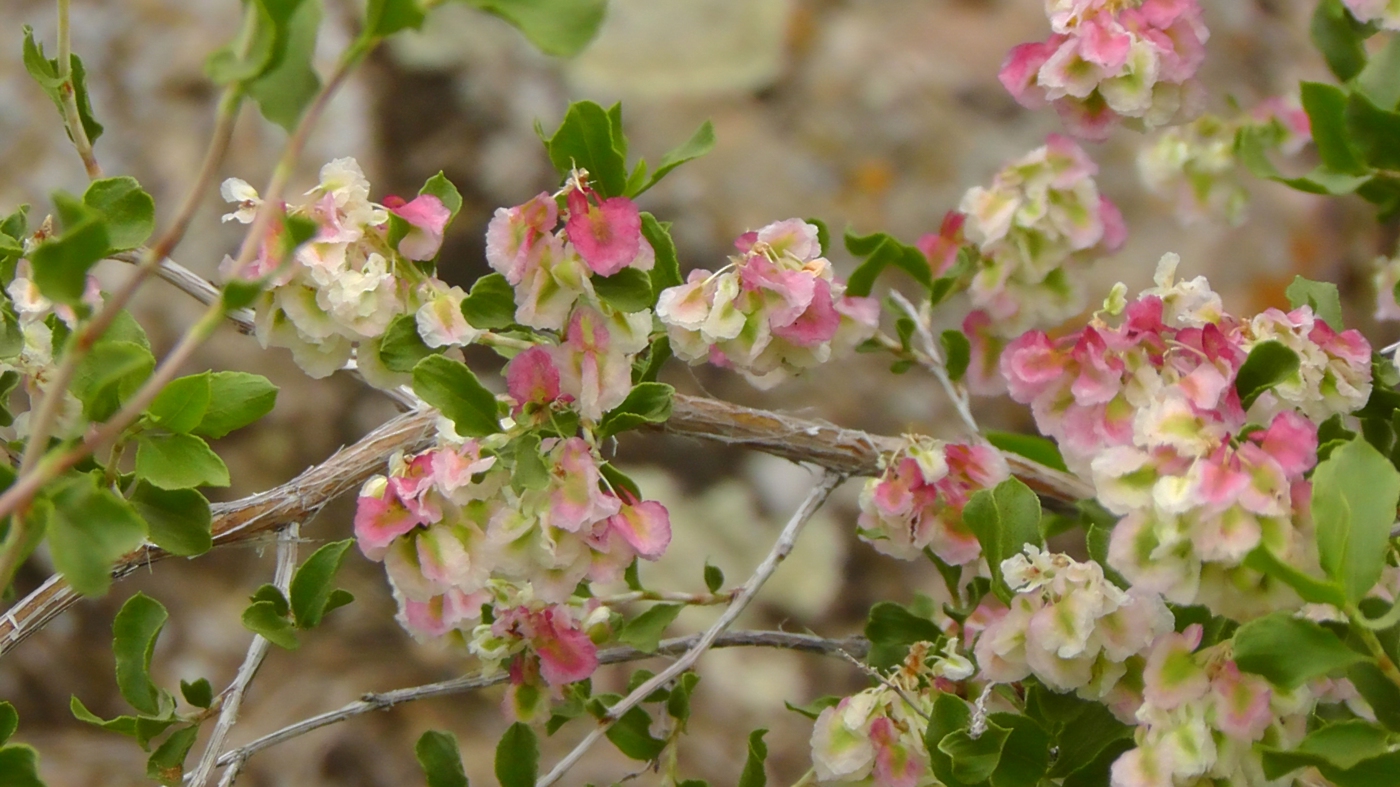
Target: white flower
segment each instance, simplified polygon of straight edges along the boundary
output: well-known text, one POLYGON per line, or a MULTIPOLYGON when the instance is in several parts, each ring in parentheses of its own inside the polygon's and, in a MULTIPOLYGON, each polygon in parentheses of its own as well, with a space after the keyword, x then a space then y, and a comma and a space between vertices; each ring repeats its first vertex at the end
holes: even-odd
POLYGON ((252 222, 258 208, 262 202, 256 190, 244 180, 237 178, 229 178, 221 184, 220 193, 225 201, 238 204, 237 210, 222 216, 222 222, 236 220, 244 224, 248 224, 252 222))

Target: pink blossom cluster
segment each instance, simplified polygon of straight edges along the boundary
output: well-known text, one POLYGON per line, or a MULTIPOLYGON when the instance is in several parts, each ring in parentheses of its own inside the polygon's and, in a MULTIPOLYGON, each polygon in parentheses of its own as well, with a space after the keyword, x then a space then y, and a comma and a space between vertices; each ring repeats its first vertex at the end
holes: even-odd
MULTIPOLYGON (((387 389, 406 381, 383 366, 378 355, 379 341, 392 321, 400 315, 413 314, 421 338, 430 347, 460 346, 472 342, 479 333, 466 322, 459 307, 467 294, 423 271, 418 264, 436 258, 451 213, 438 197, 425 193, 408 202, 391 196, 381 205, 369 201, 370 185, 354 158, 339 158, 325 165, 320 172, 320 181, 299 205, 281 204, 278 220, 260 245, 258 256, 245 270, 231 270, 234 260, 226 257, 222 272, 228 278, 263 279, 267 287, 255 304, 257 336, 262 345, 289 348, 297 364, 312 377, 324 377, 343 367, 353 356, 368 382, 387 389), (311 219, 317 226, 316 235, 286 259, 282 259, 283 216, 311 219), (404 220, 409 230, 396 244, 390 244, 390 214, 404 220)), ((225 181, 220 192, 238 207, 223 218, 251 224, 263 201, 248 183, 235 178, 225 181)))
POLYGON ((1314 562, 1308 523, 1301 516, 1308 491, 1302 476, 1315 462, 1317 421, 1362 407, 1370 393, 1370 347, 1357 331, 1336 332, 1305 306, 1287 313, 1272 308, 1248 321, 1228 315, 1204 278, 1177 282, 1175 254, 1166 256, 1159 267, 1155 286, 1130 303, 1114 305, 1124 316, 1115 328, 1098 317, 1082 330, 1056 340, 1035 330, 1012 342, 1000 362, 1013 399, 1031 405, 1039 430, 1057 440, 1069 466, 1094 482, 1100 502, 1125 518, 1114 528, 1108 563, 1135 584, 1159 592, 1174 603, 1205 603, 1218 613, 1238 617, 1298 603, 1292 593, 1241 565, 1245 555, 1264 542, 1281 558, 1305 568, 1314 562), (1244 410, 1235 387, 1235 376, 1253 348, 1266 340, 1279 342, 1299 355, 1299 369, 1244 410), (1265 427, 1245 433, 1246 423, 1265 427))
POLYGON ((1203 90, 1193 77, 1204 59, 1204 45, 1209 36, 1197 0, 1046 0, 1053 33, 1047 40, 1019 45, 1010 52, 1001 69, 999 79, 1020 104, 1033 109, 1051 103, 1071 133, 1086 139, 1102 140, 1124 119, 1147 129, 1180 121, 1196 114, 1203 90))
POLYGON ((468 645, 470 651, 482 661, 484 673, 506 668, 509 672, 510 682, 503 704, 507 717, 527 723, 541 722, 547 719, 552 701, 564 685, 589 678, 599 665, 595 639, 600 640, 610 635, 611 610, 594 599, 573 598, 564 603, 549 603, 533 598, 529 588, 493 580, 490 587, 494 619, 473 628, 468 645))
POLYGON ((555 197, 543 192, 517 207, 498 209, 487 228, 486 251, 488 263, 514 287, 517 323, 540 330, 565 331, 576 302, 597 303, 591 278, 612 276, 627 268, 650 272, 655 262, 654 251, 642 232, 641 213, 633 201, 625 197, 603 198, 588 186, 584 174, 574 173, 564 191, 566 208, 561 211, 555 197))
POLYGON ((1137 159, 1138 171, 1148 189, 1159 196, 1174 200, 1177 219, 1183 224, 1222 219, 1233 226, 1244 221, 1249 195, 1243 183, 1235 151, 1236 136, 1243 129, 1266 133, 1259 138, 1268 140, 1269 146, 1286 156, 1296 155, 1311 139, 1310 122, 1305 112, 1294 102, 1273 98, 1261 103, 1251 112, 1232 119, 1206 114, 1187 124, 1162 130, 1141 147, 1137 159))
POLYGON ((659 502, 638 500, 628 492, 605 485, 598 450, 580 437, 549 438, 540 443, 536 457, 521 458, 517 447, 514 463, 533 461, 543 464, 545 475, 538 484, 514 484, 511 469, 478 440, 458 440, 445 432, 436 447, 411 457, 398 454, 391 459, 389 475, 372 477, 360 491, 354 529, 361 550, 369 559, 383 562, 400 604, 399 622, 418 637, 440 637, 454 630, 468 631, 478 618, 491 580, 529 585, 534 598, 554 604, 567 602, 580 581, 616 581, 635 558, 657 559, 670 542, 669 514, 659 502))
POLYGON ((1382 29, 1393 31, 1400 31, 1400 5, 1393 0, 1342 0, 1345 6, 1357 20, 1363 22, 1377 22, 1382 29))
POLYGON ((818 782, 862 783, 878 787, 922 787, 939 784, 929 769, 923 737, 928 715, 932 710, 936 690, 952 689, 955 683, 969 679, 975 671, 971 662, 958 651, 958 639, 952 638, 937 652, 929 642, 913 644, 904 663, 879 685, 842 699, 838 704, 824 709, 815 721, 811 744, 814 773, 818 782))
POLYGON ((1204 783, 1261 785, 1276 783, 1266 778, 1255 742, 1291 749, 1304 737, 1316 694, 1306 685, 1287 693, 1274 688, 1258 675, 1242 673, 1229 657, 1227 643, 1197 651, 1202 639, 1202 627, 1195 623, 1180 633, 1170 633, 1160 637, 1149 652, 1143 674, 1143 702, 1137 713, 1136 747, 1117 758, 1111 769, 1111 787, 1182 787, 1204 783))
POLYGON ((878 329, 879 305, 873 298, 844 296, 844 284, 835 278, 831 263, 822 256, 817 227, 798 219, 787 219, 743 235, 735 242, 739 252, 721 271, 693 270, 685 284, 663 290, 658 301, 657 316, 666 327, 676 356, 692 364, 707 362, 737 370, 759 388, 770 388, 789 376, 828 361, 834 354, 849 351, 878 329))
POLYGON ((1043 552, 1034 545, 1026 545, 1024 554, 1005 559, 1000 569, 1008 585, 1016 592, 1008 607, 999 610, 977 637, 974 650, 981 677, 995 683, 1012 683, 1033 675, 1052 690, 1060 693, 1077 692, 1082 698, 1106 703, 1115 713, 1130 720, 1140 700, 1134 687, 1142 667, 1142 658, 1157 637, 1172 630, 1173 616, 1158 595, 1135 587, 1125 592, 1106 579, 1099 563, 1080 562, 1062 554, 1043 552))
POLYGON ((928 438, 918 438, 897 454, 887 459, 881 475, 867 480, 860 496, 859 537, 881 553, 905 560, 918 559, 927 548, 949 565, 975 564, 982 556, 978 539, 962 521, 962 510, 975 491, 992 488, 1011 476, 1006 461, 998 450, 987 444, 946 443, 928 438))

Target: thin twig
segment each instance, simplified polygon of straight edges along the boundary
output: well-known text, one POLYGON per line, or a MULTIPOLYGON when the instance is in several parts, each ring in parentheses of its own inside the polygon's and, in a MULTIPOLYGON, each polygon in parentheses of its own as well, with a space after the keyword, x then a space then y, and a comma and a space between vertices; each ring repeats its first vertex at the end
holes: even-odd
POLYGON ((603 736, 611 725, 652 693, 691 667, 740 614, 790 552, 801 530, 826 500, 834 488, 846 478, 842 474, 827 470, 791 517, 772 548, 719 618, 690 649, 665 669, 642 684, 610 708, 593 730, 547 774, 537 781, 536 787, 548 787, 557 781, 603 736))
MULTIPOLYGON (((250 644, 244 660, 233 681, 222 696, 220 713, 204 751, 188 782, 198 787, 206 784, 229 732, 236 722, 243 697, 269 650, 270 642, 260 634, 255 634, 250 644)), ((287 596, 297 561, 297 547, 300 529, 298 522, 291 522, 278 533, 277 562, 273 584, 287 596)), ((238 772, 241 761, 225 773, 225 778, 230 785, 238 772)))
POLYGON ((82 160, 89 179, 103 178, 103 172, 95 157, 92 144, 83 125, 77 101, 76 88, 72 75, 71 60, 70 0, 57 0, 57 75, 60 81, 58 88, 61 98, 64 121, 74 146, 82 160))
MULTIPOLYGON (((507 673, 499 671, 492 674, 467 676, 442 682, 378 693, 367 693, 361 699, 334 710, 300 721, 254 740, 242 747, 225 753, 216 761, 219 766, 245 761, 255 753, 324 727, 376 710, 385 710, 407 702, 464 693, 506 682, 509 678, 507 673)), ((831 656, 843 653, 866 654, 869 642, 859 637, 835 640, 808 635, 774 631, 740 631, 724 634, 713 641, 712 648, 745 647, 764 647, 786 649, 831 656)), ((612 664, 685 653, 693 649, 704 635, 699 634, 662 641, 653 654, 625 646, 614 647, 598 652, 599 664, 612 664)))
POLYGON ((923 353, 915 356, 919 363, 936 377, 952 402, 959 415, 972 434, 979 434, 980 430, 971 412, 970 401, 966 388, 953 382, 948 374, 946 362, 941 353, 931 331, 928 312, 916 308, 902 293, 892 289, 890 297, 907 315, 914 324, 922 346, 923 353))
MULTIPOLYGON (((796 461, 809 462, 846 475, 867 476, 879 473, 879 456, 899 450, 905 441, 772 411, 743 407, 718 400, 676 395, 670 420, 660 427, 667 434, 746 447, 796 461)), ((437 420, 436 410, 402 414, 286 484, 233 503, 213 505, 215 545, 247 540, 291 521, 303 521, 333 498, 359 488, 370 476, 385 472, 385 459, 395 451, 416 452, 428 445, 437 420)), ((54 576, 0 616, 0 657, 47 624, 80 599, 61 577, 54 576)), ((1075 476, 1043 466, 1017 454, 1002 452, 1014 475, 1043 497, 1068 502, 1093 497, 1093 488, 1075 476)), ((161 549, 148 545, 120 559, 112 571, 119 580, 139 568, 170 556, 161 549)))

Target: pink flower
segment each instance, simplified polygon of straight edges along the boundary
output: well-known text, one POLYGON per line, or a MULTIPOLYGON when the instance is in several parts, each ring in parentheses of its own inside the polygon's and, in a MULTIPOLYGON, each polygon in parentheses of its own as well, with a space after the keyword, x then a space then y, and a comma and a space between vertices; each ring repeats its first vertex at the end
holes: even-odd
POLYGON ((829 284, 821 279, 814 279, 813 284, 813 291, 808 308, 789 324, 782 326, 773 325, 773 334, 799 347, 811 347, 830 341, 836 334, 840 321, 840 316, 834 307, 829 284))
POLYGON ((535 346, 515 356, 507 365, 505 372, 508 393, 514 402, 512 413, 517 416, 527 405, 547 406, 560 397, 560 374, 554 364, 549 350, 541 346, 535 346))
POLYGON ((925 234, 915 244, 928 258, 934 277, 943 276, 956 262, 958 254, 965 242, 962 231, 966 216, 956 211, 948 211, 943 219, 938 233, 925 234))
POLYGON ((552 233, 558 218, 558 208, 553 198, 545 191, 521 205, 508 209, 503 208, 497 209, 487 229, 486 244, 486 258, 492 268, 503 275, 511 285, 518 285, 523 280, 527 257, 539 239, 552 233))
POLYGON ((422 524, 426 524, 426 520, 417 515, 399 498, 395 486, 391 485, 381 476, 367 481, 358 498, 353 527, 359 548, 370 560, 380 560, 394 540, 422 524))
POLYGON ((599 486, 601 475, 591 449, 582 438, 573 437, 561 442, 551 454, 555 467, 547 521, 550 526, 570 532, 577 532, 586 525, 618 513, 622 504, 616 497, 603 493, 599 486))
POLYGON ((604 313, 590 306, 575 309, 569 322, 563 343, 551 349, 554 365, 559 370, 560 389, 573 397, 579 412, 586 419, 597 421, 608 411, 621 404, 631 390, 631 358, 646 346, 651 322, 651 313, 646 311, 628 314, 604 313))
POLYGON ((875 758, 873 773, 876 783, 882 787, 916 787, 926 767, 917 753, 904 744, 890 719, 882 716, 872 720, 870 727, 870 740, 874 746, 875 758))
POLYGON ((1227 735, 1239 740, 1252 742, 1259 740, 1274 719, 1270 706, 1272 691, 1267 682, 1258 675, 1242 675, 1234 662, 1227 662, 1213 678, 1211 687, 1216 713, 1214 725, 1227 735))
POLYGON ((595 206, 583 191, 576 189, 569 192, 567 199, 569 214, 565 229, 568 238, 590 269, 600 276, 610 276, 633 263, 638 257, 643 244, 640 214, 634 202, 624 197, 614 197, 601 200, 595 206))
POLYGON ((410 224, 409 232, 399 241, 398 250, 406 259, 418 261, 430 260, 437 256, 442 244, 444 231, 447 223, 451 218, 451 212, 438 197, 430 194, 422 194, 405 203, 401 198, 392 196, 385 199, 384 205, 390 212, 410 224))
POLYGON ((1143 675, 1144 683, 1144 699, 1157 707, 1169 710, 1200 699, 1210 690, 1210 679, 1205 670, 1196 663, 1192 655, 1201 642, 1204 629, 1198 624, 1192 624, 1180 633, 1169 633, 1159 637, 1148 656, 1143 675))
POLYGON ((649 560, 658 559, 665 551, 671 540, 671 530, 668 511, 661 503, 654 501, 643 501, 627 500, 631 496, 624 492, 620 511, 607 519, 609 529, 620 536, 640 556, 649 560))

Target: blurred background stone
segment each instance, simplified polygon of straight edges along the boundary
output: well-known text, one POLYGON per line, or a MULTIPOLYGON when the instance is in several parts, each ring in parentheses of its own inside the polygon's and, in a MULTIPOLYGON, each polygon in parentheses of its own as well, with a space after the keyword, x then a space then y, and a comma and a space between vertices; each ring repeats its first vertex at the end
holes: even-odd
MULTIPOLYGON (((483 233, 492 211, 558 185, 532 129, 557 123, 571 99, 622 100, 633 152, 653 160, 712 118, 720 141, 712 154, 679 170, 643 199, 643 207, 673 224, 684 267, 720 268, 737 234, 774 220, 800 215, 864 233, 883 229, 909 241, 932 230, 967 190, 1059 129, 1053 115, 1019 109, 995 79, 1005 52, 1048 31, 1039 0, 615 0, 595 47, 568 64, 539 55, 501 21, 452 3, 434 12, 424 31, 393 41, 331 102, 292 187, 306 189, 323 161, 350 154, 360 159, 379 197, 414 193, 426 178, 443 169, 466 198, 442 258, 445 278, 465 285, 485 271, 483 233)), ((116 586, 109 598, 83 603, 0 662, 0 694, 20 707, 22 739, 41 747, 45 779, 54 787, 143 784, 144 756, 131 742, 77 723, 66 710, 71 693, 108 717, 123 710, 112 679, 109 620, 124 599, 139 589, 163 601, 173 614, 154 661, 165 686, 204 675, 221 688, 236 671, 249 637, 237 622, 247 594, 272 575, 272 549, 244 547, 157 566, 116 586)), ((1242 227, 1176 225, 1169 206, 1145 194, 1132 163, 1142 137, 1123 130, 1089 152, 1101 165, 1100 188, 1124 209, 1129 245, 1094 271, 1096 299, 1121 279, 1133 290, 1146 285, 1162 252, 1180 252, 1183 275, 1207 274, 1237 313, 1283 304, 1283 288, 1296 273, 1340 282, 1350 322, 1383 341, 1368 319, 1374 297, 1364 272, 1379 243, 1370 208, 1357 201, 1323 201, 1270 184, 1252 184, 1251 220, 1242 227)), ((108 174, 133 174, 156 197, 161 219, 171 216, 203 151, 216 95, 200 65, 238 24, 235 0, 73 1, 74 48, 87 62, 96 114, 108 129, 95 149, 108 174)), ((766 457, 675 438, 629 434, 619 444, 619 461, 671 508, 677 537, 671 554, 643 574, 657 589, 698 590, 707 556, 740 583, 810 483, 807 471, 766 457)), ((445 679, 474 669, 471 660, 450 649, 416 644, 396 626, 381 568, 353 555, 343 572, 358 601, 331 616, 297 653, 273 652, 248 696, 235 744, 377 690, 445 679)), ((781 706, 859 689, 865 678, 838 659, 736 650, 705 656, 695 721, 680 753, 684 774, 726 785, 736 781, 749 729, 770 726, 770 776, 788 784, 808 768, 809 722, 781 706)), ((499 689, 416 704, 333 726, 254 757, 238 783, 251 786, 420 784, 411 746, 423 729, 447 729, 458 735, 473 782, 491 784, 491 756, 503 725, 499 689)), ((206 347, 191 368, 234 368, 264 373, 283 388, 276 409, 261 425, 220 442, 236 483, 220 497, 237 497, 277 484, 386 419, 394 410, 383 397, 346 378, 306 380, 282 351, 260 352, 252 340, 227 331, 206 347)), ((855 540, 853 481, 840 491, 742 623, 838 636, 857 632, 872 600, 933 592, 938 578, 929 567, 886 560, 855 540)), ((889 434, 910 430, 951 437, 960 429, 936 385, 918 370, 893 378, 879 357, 861 355, 763 393, 721 369, 671 367, 664 378, 686 391, 795 411, 889 434)), ((20 59, 21 24, 51 43, 54 23, 51 1, 8 0, 0 12, 0 209, 28 201, 43 215, 51 189, 83 190, 83 172, 47 99, 24 74, 20 59)), ((1306 40, 1306 0, 1205 0, 1211 33, 1205 75, 1217 111, 1231 95, 1244 106, 1326 72, 1306 40)), ((221 175, 264 182, 286 135, 247 109, 221 175)), ((222 205, 212 189, 176 259, 208 276, 239 241, 238 226, 219 223, 222 205)), ((167 348, 198 311, 193 303, 156 282, 135 307, 159 347, 167 348)), ((358 3, 329 0, 317 56, 328 65, 353 33, 358 3)), ((612 782, 637 767, 600 745, 565 783, 612 782)), ((340 501, 305 528, 306 549, 350 534, 351 501, 340 501)), ((983 422, 1012 430, 1030 425, 1022 408, 982 401, 983 422)), ((547 761, 561 755, 583 732, 569 727, 545 744, 547 761)), ((599 672, 599 687, 622 688, 628 671, 617 666, 599 672)), ((705 625, 714 610, 683 615, 673 633, 705 625)), ((939 317, 954 326, 967 306, 956 298, 939 317)), ((44 578, 38 563, 21 578, 26 589, 44 578)), ((838 247, 832 259, 848 271, 851 259, 838 247)))

